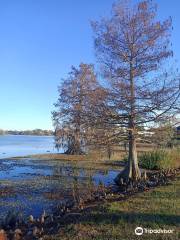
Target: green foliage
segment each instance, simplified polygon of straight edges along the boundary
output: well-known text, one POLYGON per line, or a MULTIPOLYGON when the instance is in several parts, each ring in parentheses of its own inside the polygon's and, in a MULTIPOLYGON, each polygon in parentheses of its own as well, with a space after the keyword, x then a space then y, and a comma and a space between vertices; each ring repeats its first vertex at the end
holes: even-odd
POLYGON ((154 170, 171 168, 179 166, 178 165, 180 153, 180 149, 174 149, 170 150, 162 149, 158 149, 150 152, 146 152, 140 155, 139 158, 139 162, 141 166, 142 167, 146 169, 154 170))

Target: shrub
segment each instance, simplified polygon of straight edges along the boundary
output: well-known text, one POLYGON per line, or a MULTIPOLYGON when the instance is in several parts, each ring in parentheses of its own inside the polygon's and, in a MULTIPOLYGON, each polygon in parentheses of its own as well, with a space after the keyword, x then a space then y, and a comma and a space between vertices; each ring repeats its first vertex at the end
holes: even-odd
POLYGON ((158 149, 153 151, 144 153, 139 156, 139 162, 142 168, 153 170, 165 169, 170 168, 178 167, 179 163, 179 153, 180 153, 179 149, 166 150, 164 149, 158 149))

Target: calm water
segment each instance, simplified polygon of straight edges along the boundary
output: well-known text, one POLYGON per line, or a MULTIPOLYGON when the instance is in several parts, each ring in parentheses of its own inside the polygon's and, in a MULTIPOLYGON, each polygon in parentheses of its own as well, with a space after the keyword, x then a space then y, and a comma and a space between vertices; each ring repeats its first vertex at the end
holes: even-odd
POLYGON ((49 211, 61 201, 68 199, 74 188, 77 185, 82 195, 88 194, 82 190, 88 190, 89 186, 96 186, 101 183, 105 185, 109 185, 113 183, 113 180, 118 173, 118 171, 111 169, 104 163, 96 164, 98 163, 83 161, 75 162, 55 160, 44 160, 25 158, 10 159, 12 157, 51 152, 52 153, 57 151, 54 148, 54 141, 52 136, 18 136, 9 135, 5 136, 0 136, 0 214, 0 219, 9 211, 17 211, 27 215, 33 214, 35 216, 39 216, 43 210, 49 211))
POLYGON ((37 217, 45 210, 49 212, 62 201, 69 199, 75 186, 78 186, 82 195, 86 195, 90 186, 97 186, 102 183, 107 186, 113 184, 113 180, 118 173, 118 170, 110 170, 104 165, 94 165, 94 163, 86 163, 85 161, 75 162, 54 160, 24 159, 0 159, 0 219, 7 214, 8 211, 15 211, 20 212, 24 215, 27 216, 31 214, 37 217))
POLYGON ((27 155, 44 153, 51 152, 53 153, 57 151, 54 147, 54 140, 52 136, 39 136, 19 135, 2 135, 4 136, 0 136, 0 159, 10 157, 23 156, 27 155))

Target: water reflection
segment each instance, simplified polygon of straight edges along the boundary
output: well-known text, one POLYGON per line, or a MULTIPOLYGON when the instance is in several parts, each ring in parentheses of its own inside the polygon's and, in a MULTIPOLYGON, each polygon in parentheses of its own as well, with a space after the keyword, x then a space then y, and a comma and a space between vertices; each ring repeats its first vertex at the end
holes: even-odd
POLYGON ((114 178, 118 172, 112 170, 94 169, 94 167, 83 165, 78 163, 57 161, 49 161, 26 159, 21 159, 17 160, 0 160, 0 218, 10 209, 23 212, 26 215, 32 214, 37 217, 45 208, 48 213, 57 203, 66 199, 75 198, 80 195, 87 194, 87 190, 92 188, 100 184, 108 185, 112 184, 114 178))

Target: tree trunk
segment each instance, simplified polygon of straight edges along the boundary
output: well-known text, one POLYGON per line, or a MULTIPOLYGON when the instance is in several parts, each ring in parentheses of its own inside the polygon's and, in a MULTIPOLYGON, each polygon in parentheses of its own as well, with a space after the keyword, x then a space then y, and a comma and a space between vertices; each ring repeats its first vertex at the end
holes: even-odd
POLYGON ((76 129, 75 134, 69 139, 67 151, 66 149, 65 154, 74 155, 80 155, 84 154, 83 150, 81 149, 80 136, 79 129, 76 129))
POLYGON ((129 150, 128 163, 126 169, 127 167, 127 173, 128 179, 132 179, 134 181, 138 180, 141 176, 140 170, 138 165, 137 152, 136 145, 136 141, 135 132, 134 134, 135 129, 133 129, 129 131, 129 150))
POLYGON ((137 154, 136 143, 136 137, 135 118, 136 114, 135 113, 135 90, 133 74, 133 69, 132 60, 130 63, 130 106, 129 125, 129 149, 128 162, 124 170, 115 178, 115 182, 119 185, 123 183, 124 182, 128 183, 131 181, 136 181, 141 178, 141 173, 138 164, 137 154))
POLYGON ((119 185, 123 184, 124 183, 128 184, 127 183, 136 181, 141 178, 141 173, 138 164, 137 153, 136 144, 136 140, 135 136, 134 129, 130 129, 129 132, 129 150, 128 161, 126 166, 123 171, 121 171, 115 179, 114 181, 119 185))

